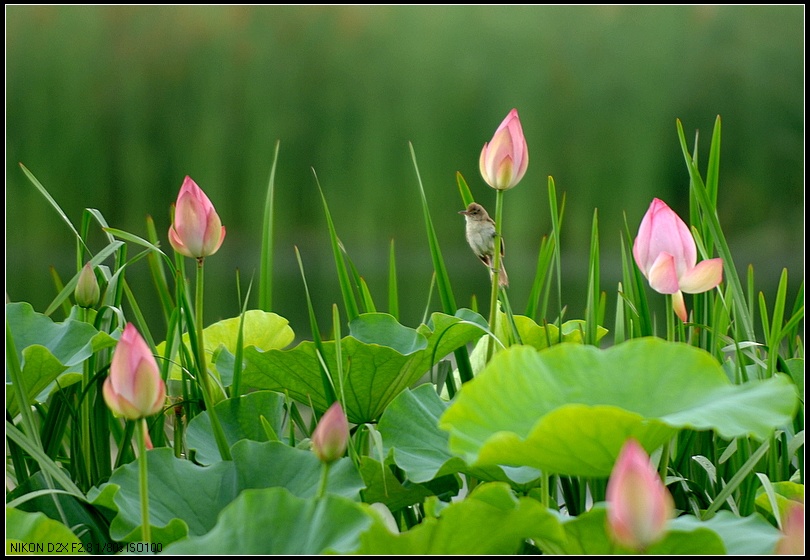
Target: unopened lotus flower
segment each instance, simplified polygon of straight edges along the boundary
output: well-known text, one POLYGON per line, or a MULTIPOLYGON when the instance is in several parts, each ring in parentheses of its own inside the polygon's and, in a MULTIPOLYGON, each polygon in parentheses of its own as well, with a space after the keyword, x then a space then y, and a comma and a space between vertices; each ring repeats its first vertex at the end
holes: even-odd
POLYGON ((100 296, 100 288, 91 263, 87 262, 82 269, 79 275, 74 293, 75 302, 81 307, 88 308, 94 307, 98 303, 100 296))
POLYGON ((190 177, 186 176, 178 196, 175 207, 174 219, 169 231, 169 241, 176 251, 186 256, 199 259, 216 253, 222 244, 226 231, 212 203, 202 190, 190 177))
POLYGON ((697 263, 696 244, 688 227, 668 205, 655 197, 642 220, 633 248, 634 260, 652 288, 659 293, 672 295, 673 310, 683 322, 687 320, 687 313, 682 293, 701 293, 714 288, 722 281, 723 261, 719 258, 710 259, 697 263))
POLYGON ((482 150, 479 163, 481 175, 490 186, 499 190, 506 190, 515 186, 524 177, 528 164, 528 149, 516 108, 512 109, 497 129, 491 141, 485 144, 482 150))
POLYGON ((805 555, 805 535, 804 512, 804 504, 799 502, 794 502, 789 505, 782 522, 782 537, 776 547, 776 554, 785 555, 805 555))
POLYGON ((342 457, 347 448, 349 436, 349 425, 340 403, 335 401, 321 418, 312 435, 312 448, 318 458, 325 463, 331 463, 342 457))
POLYGON ((128 323, 125 327, 115 349, 110 366, 109 375, 103 386, 103 397, 108 406, 116 415, 135 420, 158 413, 163 407, 166 397, 166 388, 156 361, 147 344, 133 324, 128 323))
POLYGON ((674 505, 671 495, 662 482, 643 448, 634 439, 629 439, 621 450, 608 482, 606 493, 608 505, 607 519, 608 531, 619 544, 631 549, 640 551, 657 541, 663 536, 667 522, 674 512, 674 505))

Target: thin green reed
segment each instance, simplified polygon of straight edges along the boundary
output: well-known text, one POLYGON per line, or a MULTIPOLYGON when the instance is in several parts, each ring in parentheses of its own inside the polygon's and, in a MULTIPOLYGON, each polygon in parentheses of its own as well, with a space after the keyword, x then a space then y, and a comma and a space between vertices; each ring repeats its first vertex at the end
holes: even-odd
POLYGON ((272 300, 274 245, 273 231, 274 227, 274 209, 275 175, 280 147, 280 141, 276 141, 275 148, 265 200, 262 230, 262 236, 260 260, 259 289, 259 309, 266 311, 272 311, 272 300))
POLYGON ((347 320, 351 321, 358 317, 360 313, 357 300, 353 291, 338 237, 335 228, 323 191, 318 180, 317 175, 313 168, 312 172, 321 198, 328 227, 333 256, 337 270, 338 278, 339 283, 347 316, 347 320))
MULTIPOLYGON (((742 288, 731 253, 722 231, 716 211, 716 202, 712 197, 717 189, 718 173, 711 176, 714 184, 707 187, 700 174, 695 160, 688 150, 681 121, 677 120, 677 129, 683 154, 690 176, 690 192, 696 201, 701 213, 701 222, 707 230, 705 238, 716 245, 719 256, 723 259, 724 275, 724 280, 732 286, 734 296, 735 324, 739 330, 736 340, 756 341, 752 318, 743 302, 745 301, 745 293, 742 288)), ((713 135, 713 143, 717 143, 718 147, 710 151, 710 167, 719 165, 719 143, 721 122, 719 116, 716 120, 713 135)))
MULTIPOLYGON (((430 215, 428 204, 419 170, 413 145, 409 143, 412 161, 416 175, 431 255, 434 268, 436 282, 442 304, 443 312, 452 315, 458 310, 455 302, 450 281, 430 215)), ((469 354, 466 347, 461 347, 454 352, 461 381, 465 383, 473 378, 473 374, 469 359, 469 354)))

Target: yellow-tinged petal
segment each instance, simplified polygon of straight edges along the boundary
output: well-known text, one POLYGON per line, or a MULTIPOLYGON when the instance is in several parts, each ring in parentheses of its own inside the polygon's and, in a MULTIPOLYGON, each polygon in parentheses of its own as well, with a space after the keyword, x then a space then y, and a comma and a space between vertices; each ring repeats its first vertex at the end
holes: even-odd
POLYGON ((721 257, 702 261, 693 268, 680 277, 679 283, 681 290, 687 293, 701 293, 712 289, 719 285, 722 280, 723 270, 723 262, 721 257))

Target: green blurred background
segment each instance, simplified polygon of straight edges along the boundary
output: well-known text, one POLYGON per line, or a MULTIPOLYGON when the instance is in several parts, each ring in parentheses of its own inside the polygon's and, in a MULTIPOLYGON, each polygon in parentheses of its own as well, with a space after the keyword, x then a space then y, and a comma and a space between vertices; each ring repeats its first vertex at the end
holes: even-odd
MULTIPOLYGON (((207 322, 239 314, 234 270, 240 269, 244 285, 258 269, 263 202, 275 143, 281 141, 276 183, 274 310, 290 319, 298 337, 309 336, 303 288, 292 247, 299 246, 320 321, 329 325, 331 303, 341 301, 313 168, 323 186, 339 235, 384 311, 389 242, 396 239, 403 323, 416 326, 424 314, 432 270, 408 142, 413 143, 458 303, 467 306, 473 293, 486 305, 489 278, 465 243, 455 173, 462 172, 480 203, 494 207, 494 194, 478 175, 478 155, 510 108, 518 108, 531 153, 525 180, 505 195, 505 238, 513 308, 523 311, 534 272, 540 237, 551 230, 546 187, 549 174, 567 198, 563 237, 564 298, 570 319, 583 316, 590 226, 594 209, 598 208, 602 254, 602 285, 613 308, 620 268, 619 237, 625 214, 634 233, 653 196, 664 199, 684 217, 688 216, 688 180, 674 125, 679 117, 691 142, 699 128, 701 162, 705 162, 715 116, 722 116, 723 132, 719 213, 739 271, 753 263, 759 288, 770 300, 782 267, 789 268, 793 295, 804 272, 804 6, 733 7, 687 6, 653 7, 55 7, 6 6, 6 294, 12 301, 27 300, 42 312, 55 294, 48 270, 52 264, 65 281, 75 273, 75 244, 66 226, 21 173, 19 161, 32 171, 77 225, 84 207, 98 208, 112 226, 145 236, 145 215, 153 215, 165 247, 170 210, 185 175, 191 175, 212 200, 229 232, 221 251, 207 260, 207 322)), ((127 276, 158 337, 163 328, 144 260, 131 268, 127 276)))

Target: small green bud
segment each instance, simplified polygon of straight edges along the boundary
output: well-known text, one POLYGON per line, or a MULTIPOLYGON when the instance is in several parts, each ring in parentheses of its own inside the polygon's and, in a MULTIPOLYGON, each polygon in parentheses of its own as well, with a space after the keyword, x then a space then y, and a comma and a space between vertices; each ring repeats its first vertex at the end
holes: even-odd
POLYGON ((100 290, 98 282, 90 262, 88 262, 81 270, 74 293, 75 301, 80 307, 89 308, 93 307, 98 303, 100 296, 100 290))

